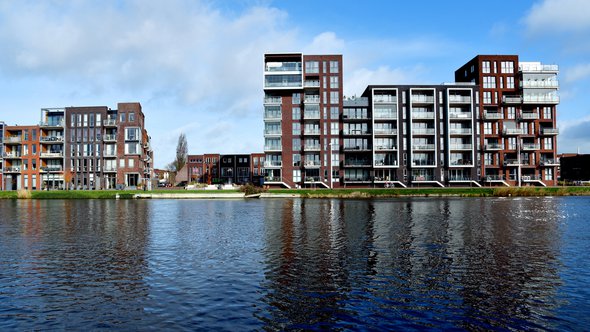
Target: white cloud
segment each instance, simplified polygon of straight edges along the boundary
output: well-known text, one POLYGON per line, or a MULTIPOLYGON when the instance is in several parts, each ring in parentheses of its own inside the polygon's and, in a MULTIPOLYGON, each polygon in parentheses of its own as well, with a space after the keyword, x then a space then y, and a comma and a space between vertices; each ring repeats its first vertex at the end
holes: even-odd
POLYGON ((580 32, 590 30, 590 1, 584 0, 544 0, 533 6, 524 21, 528 31, 531 34, 553 33, 560 32, 580 32))
POLYGON ((590 63, 586 63, 588 64, 579 64, 570 68, 566 69, 564 75, 564 80, 569 83, 585 79, 590 78, 590 63))

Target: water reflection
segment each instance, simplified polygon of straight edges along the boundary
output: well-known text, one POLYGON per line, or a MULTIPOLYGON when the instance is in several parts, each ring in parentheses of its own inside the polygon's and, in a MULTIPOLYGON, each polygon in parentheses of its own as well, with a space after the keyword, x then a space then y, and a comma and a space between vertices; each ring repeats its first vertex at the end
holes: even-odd
POLYGON ((68 200, 52 201, 21 200, 10 203, 15 205, 10 215, 3 215, 2 227, 22 232, 22 236, 2 234, 0 249, 9 260, 1 262, 2 268, 0 274, 4 291, 0 293, 2 305, 2 316, 18 315, 19 319, 15 323, 46 328, 105 328, 114 327, 109 323, 96 325, 96 313, 100 312, 104 323, 140 319, 142 315, 141 299, 148 295, 148 290, 141 277, 145 273, 147 265, 145 254, 149 229, 147 224, 149 211, 142 204, 99 200, 85 201, 68 200), (22 294, 23 289, 30 290, 22 294), (19 237, 26 241, 18 241, 19 237))
POLYGON ((262 287, 268 290, 263 301, 269 305, 269 311, 259 314, 269 330, 330 327, 355 328, 359 324, 388 329, 436 327, 475 329, 510 328, 552 328, 548 318, 554 315, 556 289, 561 283, 558 273, 559 222, 554 198, 541 199, 414 199, 390 201, 292 200, 277 200, 266 204, 265 232, 266 282, 262 287))

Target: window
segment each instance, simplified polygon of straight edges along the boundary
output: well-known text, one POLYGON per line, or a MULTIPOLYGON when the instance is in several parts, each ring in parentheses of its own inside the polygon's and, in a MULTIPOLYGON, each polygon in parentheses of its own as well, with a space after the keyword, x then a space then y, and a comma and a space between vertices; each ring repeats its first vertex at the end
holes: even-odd
POLYGON ((547 168, 546 170, 545 168, 545 172, 544 176, 545 174, 544 180, 553 180, 553 169, 549 168, 547 168))
POLYGON ((339 133, 339 123, 337 122, 331 122, 330 125, 330 134, 333 135, 338 135, 339 133))
POLYGON ((298 138, 293 138, 292 141, 292 150, 295 151, 300 151, 301 149, 301 140, 298 138))
POLYGON ((506 77, 506 88, 509 89, 514 89, 514 77, 506 77))
POLYGON ((516 115, 516 111, 515 107, 507 107, 507 119, 515 119, 516 115))
POLYGON ((295 135, 300 135, 301 133, 301 124, 297 122, 294 122, 292 125, 292 134, 295 135))
POLYGON ((486 104, 491 104, 491 92, 487 91, 488 92, 483 92, 483 103, 486 104))
POLYGON ((296 182, 301 182, 301 170, 293 170, 293 181, 296 182))
POLYGON ((83 126, 86 127, 88 126, 88 114, 84 114, 83 117, 83 126))
POLYGON ((131 122, 135 121, 135 114, 134 112, 130 112, 129 115, 129 121, 131 122))
POLYGON ((292 119, 295 120, 300 120, 301 118, 301 112, 299 107, 293 107, 292 112, 292 119))
POLYGON ((490 122, 484 122, 484 134, 492 134, 492 123, 490 122))
POLYGON ((134 159, 130 159, 132 158, 128 159, 128 167, 130 167, 130 168, 135 166, 134 163, 134 159))
POLYGON ((121 168, 125 167, 125 160, 123 159, 119 159, 119 167, 121 168))
POLYGON ((293 166, 297 167, 301 166, 301 154, 293 154, 293 166))
POLYGON ((37 147, 34 143, 32 146, 32 154, 35 155, 37 154, 37 147))
POLYGON ((339 92, 337 91, 331 91, 330 94, 330 104, 338 104, 339 102, 339 92))
POLYGON ((120 122, 125 122, 126 120, 125 121, 126 116, 125 113, 121 113, 120 116, 120 122))
POLYGON ((37 131, 36 129, 32 129, 32 140, 35 141, 37 137, 37 131))
POLYGON ((501 64, 501 73, 513 73, 514 71, 514 63, 511 61, 502 61, 501 64))
POLYGON ((484 165, 493 165, 493 154, 491 153, 485 153, 484 156, 484 165))
POLYGON ((543 145, 544 149, 548 150, 552 150, 553 148, 553 139, 550 137, 543 139, 543 145))
POLYGON ((140 154, 139 143, 131 142, 126 142, 125 145, 125 154, 140 154))
POLYGON ((482 73, 490 73, 490 61, 483 61, 482 64, 482 73))
POLYGON ((330 61, 330 73, 338 73, 339 71, 339 61, 330 61))
POLYGON ((330 88, 334 89, 338 89, 339 87, 339 77, 337 76, 330 76, 330 88))
POLYGON ((129 128, 125 128, 125 140, 130 141, 137 141, 140 139, 139 132, 139 128, 135 127, 127 127, 129 128))
POLYGON ((331 107, 330 110, 330 119, 334 120, 338 120, 339 118, 339 111, 338 107, 331 107))
POLYGON ((305 72, 308 73, 319 73, 319 62, 317 61, 306 61, 305 64, 305 72))
POLYGON ((546 119, 552 119, 552 111, 551 107, 543 107, 543 118, 546 119))
POLYGON ((293 93, 292 96, 292 104, 300 104, 301 102, 301 94, 299 93, 293 93))
POLYGON ((483 79, 483 87, 489 89, 496 88, 496 84, 495 77, 491 76, 484 76, 483 79))

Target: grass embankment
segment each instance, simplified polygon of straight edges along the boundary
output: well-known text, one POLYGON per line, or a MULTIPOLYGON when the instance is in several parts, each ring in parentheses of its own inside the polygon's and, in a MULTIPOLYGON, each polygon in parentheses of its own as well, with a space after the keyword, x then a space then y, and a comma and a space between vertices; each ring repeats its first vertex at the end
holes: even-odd
POLYGON ((454 196, 461 197, 506 197, 529 196, 561 196, 590 195, 590 187, 508 187, 486 188, 473 187, 471 188, 404 188, 382 189, 318 189, 314 190, 310 189, 280 189, 270 190, 269 193, 284 194, 298 194, 305 198, 360 198, 391 197, 416 196, 425 197, 431 196, 436 197, 454 196))
POLYGON ((12 191, 0 191, 0 199, 115 199, 118 194, 120 199, 131 199, 136 194, 172 194, 176 193, 187 194, 187 193, 194 194, 231 193, 240 192, 237 190, 195 190, 173 189, 167 189, 165 190, 144 191, 142 190, 131 191, 101 190, 70 190, 66 191, 62 190, 42 191, 30 191, 26 190, 12 191))

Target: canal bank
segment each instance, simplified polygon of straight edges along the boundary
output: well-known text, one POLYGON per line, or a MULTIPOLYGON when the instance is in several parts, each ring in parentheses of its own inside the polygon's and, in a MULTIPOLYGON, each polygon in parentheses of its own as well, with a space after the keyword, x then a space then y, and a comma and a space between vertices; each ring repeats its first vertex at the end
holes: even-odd
POLYGON ((307 189, 300 189, 270 190, 259 193, 244 193, 237 190, 202 191, 194 190, 118 191, 0 191, 0 199, 231 199, 260 198, 264 199, 273 198, 349 198, 353 199, 372 198, 419 197, 511 197, 534 196, 590 196, 590 186, 570 187, 507 187, 485 188, 404 188, 382 189, 317 189, 313 190, 307 189))

